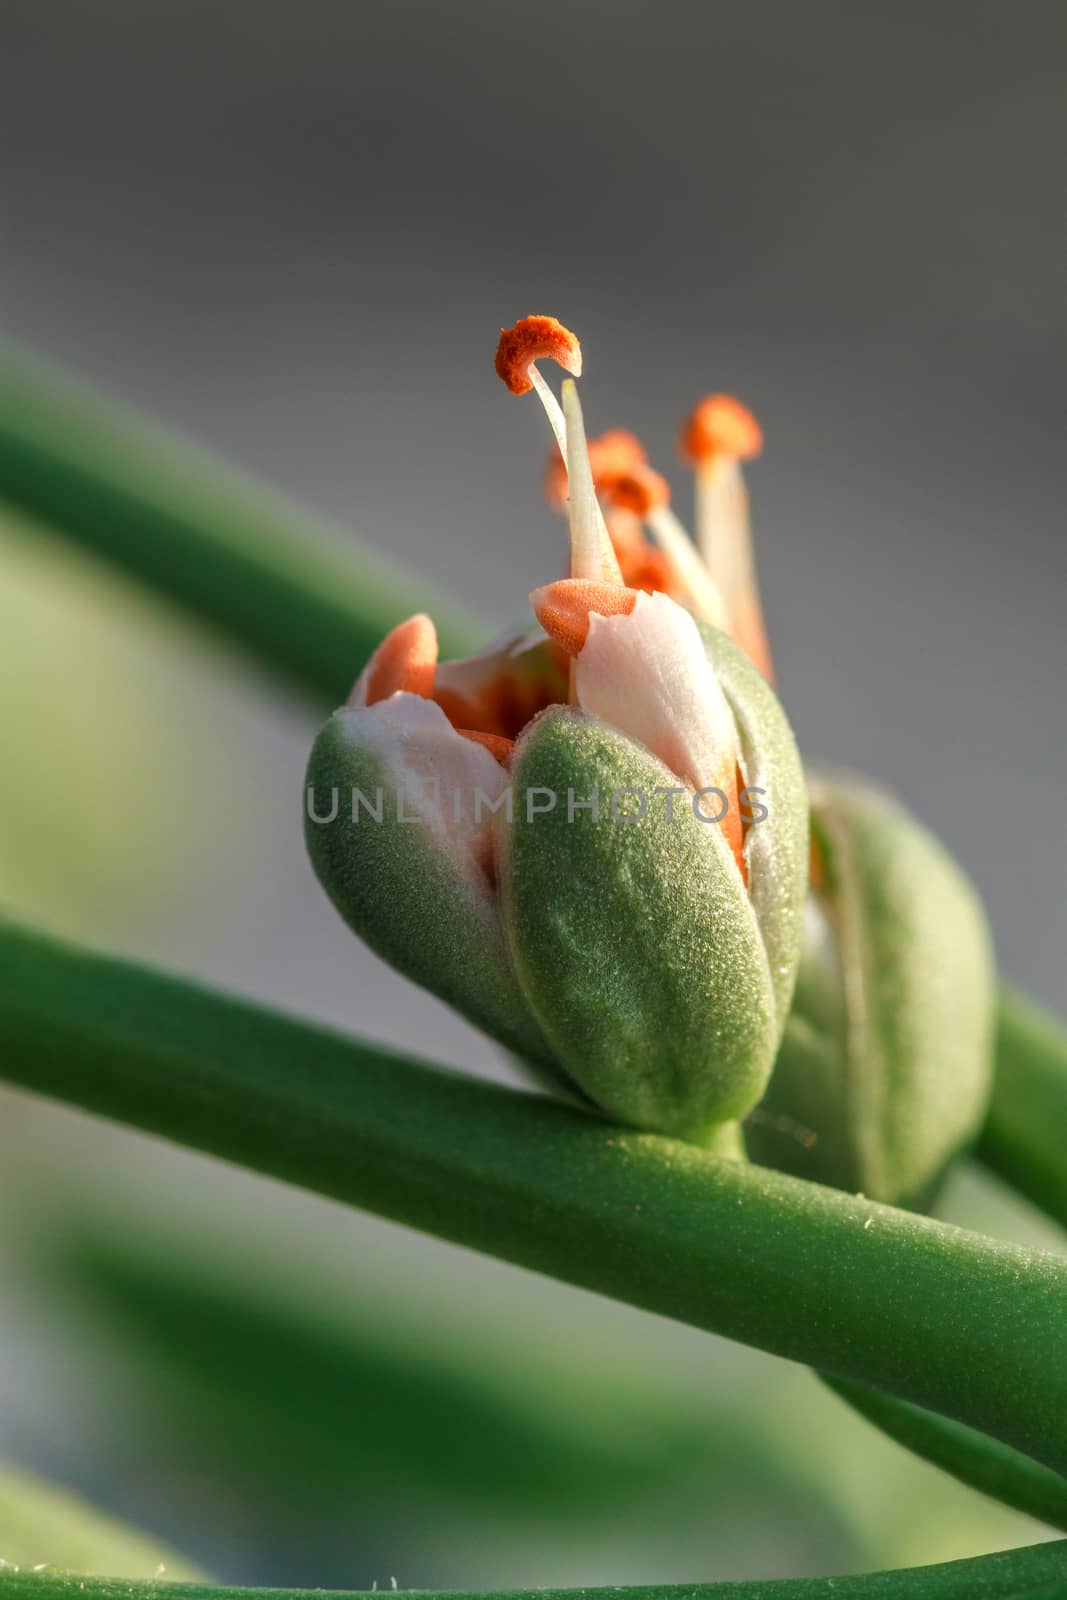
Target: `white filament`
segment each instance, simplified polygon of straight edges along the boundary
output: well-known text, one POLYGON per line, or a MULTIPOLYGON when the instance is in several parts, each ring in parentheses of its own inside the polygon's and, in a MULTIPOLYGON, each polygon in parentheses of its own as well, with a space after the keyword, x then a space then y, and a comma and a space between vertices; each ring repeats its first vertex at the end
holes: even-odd
POLYGON ((566 380, 562 387, 563 410, 566 426, 565 458, 569 483, 569 519, 572 551, 571 578, 601 581, 605 578, 603 546, 607 535, 595 490, 577 387, 573 380, 566 380))
POLYGON ((670 507, 656 507, 649 512, 647 520, 659 544, 671 559, 687 589, 697 616, 721 629, 726 627, 726 613, 723 599, 686 531, 670 507))
POLYGON ((696 478, 696 518, 697 546, 728 610, 733 612, 741 595, 754 591, 755 583, 747 493, 739 463, 734 458, 720 458, 700 465, 696 478))
POLYGON ((531 363, 528 369, 529 379, 543 405, 562 457, 566 462, 566 425, 563 412, 555 396, 537 368, 535 363, 531 363))

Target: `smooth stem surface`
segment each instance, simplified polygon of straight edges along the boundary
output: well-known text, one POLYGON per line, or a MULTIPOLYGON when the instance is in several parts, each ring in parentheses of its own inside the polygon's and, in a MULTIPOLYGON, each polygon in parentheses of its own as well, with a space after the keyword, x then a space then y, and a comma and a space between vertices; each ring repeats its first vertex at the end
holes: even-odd
POLYGON ((997 1440, 944 1417, 849 1380, 824 1378, 824 1382, 859 1414, 897 1442, 965 1484, 1055 1528, 1067 1533, 1067 1479, 997 1440))
POLYGON ((1067 1227, 1067 1036, 1051 1017, 1010 990, 1002 990, 998 1017, 995 1086, 990 1112, 977 1151, 987 1165, 1058 1222, 1067 1227))
POLYGON ((87 953, 8 922, 0 925, 0 1071, 29 1088, 532 1269, 892 1393, 975 1426, 1062 1470, 1067 1466, 1067 1262, 707 1153, 665 1138, 627 1131, 563 1105, 432 1068, 381 1049, 126 963, 87 953))
POLYGON ((105 398, 11 352, 0 354, 0 499, 119 566, 220 631, 266 666, 331 707, 342 701, 367 657, 391 626, 419 609, 430 609, 438 625, 443 655, 462 653, 485 636, 478 626, 399 568, 184 440, 129 414, 105 398))
MULTIPOLYGON (((1067 1542, 1058 1542, 938 1565, 848 1577, 590 1589, 440 1593, 436 1600, 1062 1600, 1067 1582, 1067 1542)), ((53 1571, 33 1572, 0 1569, 0 1594, 7 1600, 355 1600, 368 1592, 249 1588, 101 1578, 53 1571)), ((430 1600, 431 1591, 406 1590, 406 1594, 430 1600)))

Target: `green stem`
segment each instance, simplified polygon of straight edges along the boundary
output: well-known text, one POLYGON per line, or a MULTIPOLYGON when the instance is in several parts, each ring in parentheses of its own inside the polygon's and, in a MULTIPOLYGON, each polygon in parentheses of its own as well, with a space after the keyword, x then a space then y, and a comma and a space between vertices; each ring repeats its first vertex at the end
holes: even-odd
POLYGON ((9 351, 0 358, 0 499, 119 566, 214 626, 269 668, 331 706, 341 702, 366 658, 390 627, 416 610, 428 609, 438 623, 443 655, 462 653, 483 636, 477 625, 398 567, 175 435, 139 420, 103 397, 9 351))
POLYGON ((998 1017, 995 1084, 991 1108, 977 1151, 984 1162, 1055 1220, 1067 1227, 1067 1037, 1054 1019, 1010 990, 1003 990, 998 1017))
POLYGON ((742 1123, 736 1120, 717 1125, 708 1132, 699 1146, 704 1151, 724 1159, 743 1161, 747 1160, 747 1154, 742 1123))
MULTIPOLYGON (((933 1566, 849 1577, 666 1585, 603 1589, 484 1592, 477 1594, 453 1591, 435 1595, 428 1591, 404 1591, 425 1600, 598 1600, 776 1600, 1062 1600, 1067 1582, 1067 1542, 1056 1542, 933 1566)), ((333 1591, 289 1589, 262 1589, 93 1577, 55 1571, 32 1572, 0 1569, 0 1594, 7 1600, 358 1600, 369 1591, 333 1591)))
MULTIPOLYGON (((978 1150, 986 1164, 1057 1221, 1067 1227, 1067 1037, 1054 1019, 1010 989, 1002 989, 997 1020, 996 1079, 990 1111, 978 1150)), ((1067 1480, 1000 1442, 938 1415, 851 1381, 825 1378, 829 1387, 874 1425, 896 1441, 973 1488, 1067 1533, 1067 1480)))
POLYGON ((428 1067, 373 1046, 135 966, 87 953, 10 923, 0 925, 0 1070, 15 1083, 479 1250, 846 1378, 860 1380, 990 1433, 1060 1470, 1067 1468, 1067 1262, 707 1153, 665 1138, 623 1130, 569 1107, 428 1067))
POLYGON ((863 1417, 900 1444, 971 1487, 1060 1530, 1067 1532, 1067 1479, 985 1434, 850 1380, 823 1377, 825 1383, 863 1417))

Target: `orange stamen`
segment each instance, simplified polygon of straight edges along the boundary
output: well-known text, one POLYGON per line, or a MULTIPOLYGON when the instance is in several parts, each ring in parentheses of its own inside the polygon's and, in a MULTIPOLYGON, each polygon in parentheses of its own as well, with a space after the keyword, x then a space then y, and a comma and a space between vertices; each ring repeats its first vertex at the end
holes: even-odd
POLYGON ((653 510, 669 504, 670 492, 667 482, 660 474, 644 463, 637 463, 627 470, 604 476, 597 486, 606 504, 633 512, 641 518, 647 518, 653 510))
POLYGON ((730 808, 722 824, 725 836, 738 865, 744 884, 748 886, 748 876, 747 863, 744 852, 746 825, 739 803, 739 792, 744 786, 743 777, 735 761, 729 776, 728 792, 730 808))
POLYGON ((609 532, 620 569, 623 583, 628 588, 649 593, 664 592, 683 605, 687 601, 688 591, 667 551, 649 541, 644 532, 640 518, 630 511, 610 506, 606 513, 609 532))
POLYGON ((619 559, 624 583, 629 589, 650 593, 661 592, 683 604, 687 592, 665 552, 645 541, 641 548, 625 555, 620 554, 619 559))
POLYGON ((515 741, 500 735, 459 727, 454 730, 464 738, 487 749, 494 758, 502 764, 506 764, 514 748, 515 741))
MULTIPOLYGON (((645 464, 647 457, 637 437, 626 429, 610 429, 588 442, 589 459, 595 487, 599 495, 608 482, 645 464)), ((567 503, 568 483, 566 467, 561 454, 556 449, 551 456, 546 470, 545 485, 546 498, 554 508, 560 509, 567 503)))
POLYGON ((577 657, 588 638, 590 613, 607 616, 631 614, 638 598, 637 591, 614 584, 585 579, 562 579, 531 592, 530 599, 536 616, 546 633, 560 644, 570 657, 577 657))
POLYGON ((432 620, 424 614, 418 614, 395 627, 378 648, 371 661, 366 690, 366 705, 371 706, 401 690, 425 698, 432 698, 438 652, 437 636, 432 620))
POLYGON ((633 433, 626 429, 617 428, 608 430, 589 443, 590 458, 595 476, 617 473, 645 463, 647 455, 641 443, 633 433))
POLYGON ((564 697, 567 666, 551 660, 543 662, 540 670, 518 670, 513 662, 501 662, 497 670, 475 682, 456 683, 451 663, 444 663, 437 675, 433 697, 454 727, 468 733, 486 734, 514 740, 529 721, 549 705, 564 697))
POLYGON ((762 614, 757 599, 739 603, 731 621, 730 633, 737 645, 772 686, 776 682, 772 659, 762 614))
POLYGON ((630 512, 617 508, 607 508, 606 521, 615 554, 621 565, 629 558, 635 558, 652 547, 645 535, 640 519, 630 512))
POLYGON ((502 329, 495 359, 496 372, 511 393, 518 395, 526 394, 533 386, 529 374, 531 366, 540 359, 553 359, 573 376, 580 376, 582 368, 581 348, 577 337, 554 317, 537 315, 520 319, 511 329, 502 329))
POLYGON ((763 445, 762 431, 755 417, 741 402, 726 394, 714 394, 706 397, 695 406, 684 423, 678 442, 682 458, 694 464, 725 456, 740 460, 752 459, 761 452, 763 445))

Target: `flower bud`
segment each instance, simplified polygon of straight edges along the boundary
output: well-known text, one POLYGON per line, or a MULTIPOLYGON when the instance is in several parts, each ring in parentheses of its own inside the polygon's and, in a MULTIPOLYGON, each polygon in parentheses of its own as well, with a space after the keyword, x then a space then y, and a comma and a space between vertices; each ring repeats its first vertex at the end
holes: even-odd
POLYGON ((561 407, 535 366, 547 354, 579 370, 578 341, 551 318, 531 318, 502 334, 496 369, 514 394, 536 390, 547 409, 565 469, 571 544, 570 574, 530 595, 540 629, 461 662, 439 663, 431 620, 412 617, 385 640, 315 744, 308 771, 306 834, 314 869, 345 920, 386 960, 446 1001, 540 1072, 565 1080, 606 1113, 627 1123, 726 1147, 717 1130, 736 1126, 765 1090, 788 1014, 799 958, 808 862, 807 805, 802 768, 784 713, 769 682, 716 624, 730 620, 701 557, 668 509, 666 484, 615 437, 591 465, 574 383, 566 383, 561 407), (609 527, 598 494, 627 522, 609 527), (642 518, 657 542, 646 545, 642 518))
POLYGON ((893 799, 853 776, 809 776, 814 875, 806 914, 803 952, 793 1007, 767 1095, 750 1119, 745 1135, 754 1160, 878 1200, 918 1207, 928 1204, 953 1157, 975 1136, 982 1122, 990 1089, 994 979, 990 939, 981 905, 968 881, 940 844, 893 799))
MULTIPOLYGON (((454 1007, 476 1025, 529 1062, 551 1067, 551 1053, 523 999, 506 945, 497 904, 492 823, 509 787, 507 773, 485 742, 458 733, 439 703, 403 686, 368 706, 366 698, 378 657, 357 684, 350 703, 333 714, 315 741, 307 771, 305 836, 314 870, 344 920, 380 957, 454 1007)), ((550 685, 559 679, 549 652, 541 650, 537 661, 524 660, 516 681, 533 680, 542 669, 550 685)), ((491 677, 501 653, 490 652, 465 664, 491 677)))
MULTIPOLYGON (((501 888, 507 930, 523 990, 562 1067, 593 1101, 618 1119, 703 1143, 717 1126, 744 1116, 764 1091, 788 1010, 796 968, 807 854, 806 806, 800 764, 782 710, 767 683, 729 641, 709 628, 706 632, 708 679, 718 682, 739 736, 734 758, 743 775, 741 812, 758 815, 757 791, 767 797, 766 816, 744 827, 739 865, 724 828, 714 822, 726 787, 694 785, 684 759, 667 766, 654 720, 640 704, 640 688, 616 664, 610 680, 619 687, 608 718, 557 707, 536 720, 518 741, 513 763, 516 792, 546 797, 544 808, 517 809, 501 845, 501 888)), ((601 635, 615 625, 621 648, 644 667, 636 625, 646 608, 638 606, 628 618, 601 619, 601 635)), ((674 620, 672 603, 661 595, 648 602, 674 620)), ((697 627, 681 613, 683 631, 699 649, 697 627)))

